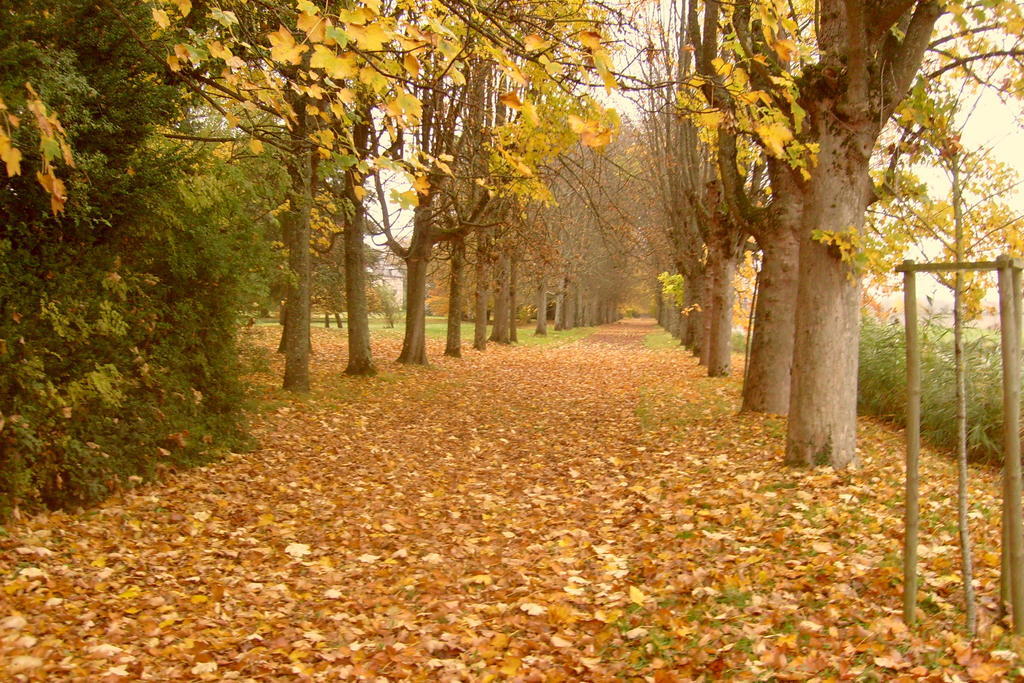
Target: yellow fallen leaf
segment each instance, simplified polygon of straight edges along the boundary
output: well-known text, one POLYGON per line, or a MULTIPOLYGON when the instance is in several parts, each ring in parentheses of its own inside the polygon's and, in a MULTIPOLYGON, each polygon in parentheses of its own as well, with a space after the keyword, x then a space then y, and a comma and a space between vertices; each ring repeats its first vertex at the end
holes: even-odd
POLYGON ((645 594, 635 586, 630 586, 629 591, 629 595, 630 601, 637 605, 641 606, 645 603, 646 598, 645 594))
POLYGON ((541 605, 527 602, 519 605, 519 609, 533 616, 538 616, 547 612, 547 608, 541 605))
POLYGON ((25 655, 14 656, 10 661, 7 668, 9 672, 16 674, 38 668, 43 666, 43 660, 37 657, 25 655))
POLYGON ((132 585, 127 588, 117 596, 120 598, 123 599, 132 599, 136 597, 141 594, 141 590, 138 586, 132 585))
POLYGON ((520 659, 516 657, 506 657, 500 670, 500 672, 508 676, 514 676, 518 671, 522 663, 520 659))
POLYGON ((311 553, 309 545, 297 543, 291 543, 285 548, 285 552, 295 558, 299 559, 311 553))

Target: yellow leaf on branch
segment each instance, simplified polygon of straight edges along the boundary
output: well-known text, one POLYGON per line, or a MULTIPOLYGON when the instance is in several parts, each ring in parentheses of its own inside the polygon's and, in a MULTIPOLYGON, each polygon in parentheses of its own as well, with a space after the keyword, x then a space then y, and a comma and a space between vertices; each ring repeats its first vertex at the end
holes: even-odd
POLYGON ((768 124, 760 124, 755 127, 755 131, 764 143, 766 148, 772 156, 779 158, 783 157, 785 153, 784 148, 785 144, 793 140, 793 134, 791 130, 783 124, 775 122, 768 124))
POLYGON ((392 35, 379 23, 375 23, 362 26, 351 24, 346 25, 346 32, 355 40, 356 44, 360 49, 368 51, 379 51, 383 50, 385 44, 391 41, 392 35))
POLYGON ((502 103, 511 108, 517 110, 522 109, 523 103, 515 92, 509 92, 501 95, 499 99, 502 103))
POLYGON ((282 25, 279 30, 268 35, 272 47, 271 54, 272 58, 276 61, 294 65, 298 65, 301 61, 302 54, 308 50, 308 46, 296 43, 291 31, 282 25))

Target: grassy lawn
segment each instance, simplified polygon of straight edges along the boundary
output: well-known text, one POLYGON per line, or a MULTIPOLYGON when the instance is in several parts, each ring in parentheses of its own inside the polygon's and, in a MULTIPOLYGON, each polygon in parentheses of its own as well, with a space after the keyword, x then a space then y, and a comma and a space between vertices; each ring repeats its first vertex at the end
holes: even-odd
POLYGON ((518 345, 529 346, 549 345, 554 346, 565 344, 588 337, 596 331, 597 327, 582 327, 559 331, 554 331, 553 324, 549 324, 547 336, 534 336, 535 325, 531 324, 527 326, 519 326, 518 331, 518 345))
MULTIPOLYGON (((644 337, 644 344, 646 348, 656 349, 675 348, 682 348, 678 339, 673 337, 669 332, 660 329, 656 332, 650 333, 644 337)), ((744 334, 740 332, 733 332, 731 340, 731 351, 734 353, 743 353, 745 348, 746 339, 744 334)))
POLYGON ((659 329, 657 332, 650 333, 644 337, 644 347, 652 349, 681 348, 679 340, 675 338, 667 331, 659 329))
MULTIPOLYGON (((569 330, 555 331, 553 324, 549 323, 547 336, 539 337, 534 335, 535 323, 518 326, 518 346, 556 346, 573 342, 589 336, 594 333, 597 327, 580 327, 569 330)), ((400 337, 404 334, 404 320, 396 320, 394 327, 388 328, 383 318, 371 317, 369 323, 371 333, 400 337)), ((427 316, 425 332, 427 338, 444 339, 447 334, 447 319, 439 316, 427 316)), ((474 332, 474 322, 464 322, 461 326, 462 341, 472 343, 474 332)), ((322 314, 314 315, 311 321, 311 327, 324 328, 324 318, 322 314)), ((262 326, 275 326, 279 324, 277 319, 263 319, 257 320, 256 324, 262 326)), ((332 316, 330 329, 336 329, 332 316)))
MULTIPOLYGON (((517 326, 518 346, 555 346, 573 342, 591 335, 597 329, 594 327, 583 327, 560 331, 554 331, 553 325, 549 325, 547 336, 540 337, 534 335, 535 323, 517 326)), ((425 333, 428 338, 444 339, 447 334, 447 322, 445 318, 439 317, 428 317, 425 333)), ((461 328, 462 339, 464 343, 472 341, 474 333, 474 324, 470 322, 463 322, 461 328)), ((396 323, 395 329, 389 331, 402 336, 404 329, 404 322, 396 323)), ((375 329, 375 325, 371 321, 371 329, 375 329)))

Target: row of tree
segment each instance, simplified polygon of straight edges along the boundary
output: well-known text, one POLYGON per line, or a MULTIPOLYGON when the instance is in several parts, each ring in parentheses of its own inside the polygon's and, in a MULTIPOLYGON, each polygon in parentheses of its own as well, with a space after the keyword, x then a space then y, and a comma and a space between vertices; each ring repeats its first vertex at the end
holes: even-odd
POLYGON ((597 257, 584 249, 586 220, 558 214, 546 182, 564 151, 606 145, 618 120, 589 97, 590 89, 614 86, 610 53, 602 32, 619 15, 599 3, 540 0, 519 3, 268 0, 261 2, 31 0, 0 9, 0 208, 0 472, 4 511, 24 501, 54 505, 95 500, 130 477, 148 478, 164 465, 196 462, 243 440, 238 325, 283 300, 284 387, 301 391, 309 388, 310 318, 313 305, 346 310, 350 374, 373 374, 368 318, 374 301, 386 292, 371 281, 372 241, 403 260, 407 278, 403 363, 426 363, 425 322, 428 275, 446 281, 451 316, 448 353, 461 353, 460 322, 470 308, 477 323, 474 346, 495 341, 514 340, 514 318, 524 286, 535 291, 542 311, 551 292, 559 328, 610 320, 621 293, 588 284, 604 278, 597 257))
MULTIPOLYGON (((864 275, 887 270, 913 246, 953 258, 964 255, 948 240, 936 239, 936 203, 927 208, 927 185, 920 180, 920 164, 937 159, 946 169, 961 152, 954 105, 983 87, 1009 98, 1021 95, 1022 15, 1017 3, 822 1, 811 5, 781 2, 692 0, 658 5, 647 13, 646 53, 635 82, 648 85, 639 102, 638 135, 656 211, 647 224, 656 270, 680 274, 683 285, 659 311, 662 323, 679 334, 715 376, 728 373, 733 312, 733 279, 745 253, 755 250, 759 264, 758 291, 743 403, 746 410, 788 414, 787 458, 790 463, 844 467, 855 462, 857 342, 864 275)), ((978 226, 978 247, 1010 249, 1021 242, 1012 215, 1000 207, 978 226)))
MULTIPOLYGON (((1021 93, 1021 10, 1015 3, 861 0, 617 3, 582 0, 475 1, 465 0, 224 0, 218 3, 183 0, 30 0, 0 9, 0 206, 7 218, 0 228, 0 473, 9 501, 46 495, 59 502, 94 499, 126 476, 148 476, 163 462, 188 462, 239 439, 238 319, 283 298, 284 387, 309 389, 310 317, 314 299, 346 308, 349 374, 375 372, 369 339, 371 241, 402 260, 407 276, 402 363, 424 363, 428 283, 442 284, 449 317, 448 354, 460 354, 462 320, 475 320, 473 346, 514 340, 520 302, 530 298, 542 333, 551 312, 558 328, 612 321, 639 282, 647 287, 662 270, 678 275, 678 298, 660 299, 659 314, 718 376, 729 371, 735 273, 745 254, 756 251, 760 273, 744 408, 789 414, 788 459, 843 467, 854 461, 857 320, 864 273, 924 234, 889 216, 900 213, 932 227, 948 213, 962 228, 971 211, 962 199, 994 192, 996 172, 960 173, 953 204, 929 201, 913 169, 937 150, 949 169, 981 164, 955 142, 955 103, 962 84, 993 85, 1009 96, 1021 93), (607 106, 614 91, 632 98, 626 124, 607 106)), ((978 244, 1006 244, 990 223, 1013 221, 1005 210, 989 210, 975 232, 978 244)))

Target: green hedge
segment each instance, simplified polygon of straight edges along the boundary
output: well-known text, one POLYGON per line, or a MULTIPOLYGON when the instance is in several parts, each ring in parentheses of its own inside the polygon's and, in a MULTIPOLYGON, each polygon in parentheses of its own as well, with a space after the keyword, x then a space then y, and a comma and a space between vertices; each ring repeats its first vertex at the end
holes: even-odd
POLYGON ((23 125, 16 141, 26 153, 21 176, 0 175, 0 415, 0 519, 16 505, 32 508, 85 504, 99 500, 118 487, 152 477, 164 466, 195 464, 244 441, 236 334, 240 309, 250 308, 263 292, 272 260, 263 235, 269 224, 252 219, 266 187, 274 188, 273 168, 260 176, 260 188, 247 183, 245 170, 199 145, 185 145, 160 136, 158 127, 180 118, 195 105, 178 85, 165 81, 165 69, 135 43, 133 36, 152 34, 151 16, 145 5, 118 0, 120 17, 101 4, 26 0, 25 7, 0 21, 0 93, 15 112, 26 81, 31 82, 66 127, 77 167, 57 171, 67 181, 69 198, 64 213, 56 218, 34 176, 40 162, 32 153, 31 129, 23 125), (126 28, 122 16, 136 25, 126 28))

